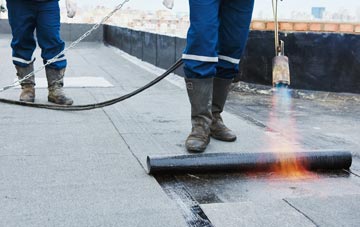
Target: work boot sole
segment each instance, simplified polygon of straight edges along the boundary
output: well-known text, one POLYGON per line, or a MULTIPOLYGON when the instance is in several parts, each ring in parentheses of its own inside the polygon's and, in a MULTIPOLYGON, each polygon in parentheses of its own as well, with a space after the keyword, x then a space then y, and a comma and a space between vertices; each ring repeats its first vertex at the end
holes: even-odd
POLYGON ((48 97, 48 101, 59 105, 71 105, 73 104, 73 100, 61 100, 54 98, 48 97))
POLYGON ((193 153, 201 153, 205 151, 207 147, 210 142, 210 137, 208 137, 208 139, 205 144, 202 145, 204 146, 192 146, 187 144, 190 142, 187 142, 185 143, 187 151, 193 153))
POLYGON ((217 135, 210 134, 211 137, 217 140, 225 142, 232 142, 236 141, 237 137, 230 138, 226 138, 219 136, 215 136, 217 135))
POLYGON ((27 102, 34 103, 35 101, 35 99, 24 99, 20 98, 19 101, 23 102, 27 102))
POLYGON ((202 153, 206 150, 206 146, 205 148, 191 148, 187 147, 187 151, 191 153, 202 153))

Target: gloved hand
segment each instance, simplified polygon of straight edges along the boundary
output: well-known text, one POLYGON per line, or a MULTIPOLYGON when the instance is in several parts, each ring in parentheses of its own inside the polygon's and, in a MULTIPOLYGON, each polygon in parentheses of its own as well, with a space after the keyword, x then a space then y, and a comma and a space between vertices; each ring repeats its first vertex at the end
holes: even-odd
POLYGON ((4 12, 3 13, 7 11, 6 6, 5 0, 0 0, 0 12, 4 12))
POLYGON ((77 4, 76 4, 75 0, 66 0, 67 15, 69 18, 73 18, 75 16, 77 8, 77 4))
POLYGON ((172 9, 174 5, 174 0, 163 0, 163 5, 169 9, 172 9))

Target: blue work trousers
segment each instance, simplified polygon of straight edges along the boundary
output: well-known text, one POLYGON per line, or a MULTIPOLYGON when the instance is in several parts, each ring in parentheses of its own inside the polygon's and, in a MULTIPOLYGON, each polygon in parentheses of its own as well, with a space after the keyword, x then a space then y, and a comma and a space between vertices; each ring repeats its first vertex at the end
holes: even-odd
MULTIPOLYGON (((60 35, 60 13, 59 2, 54 0, 48 1, 11 0, 7 0, 8 15, 13 37, 11 44, 12 49, 13 63, 18 66, 25 67, 34 61, 33 53, 36 47, 36 41, 34 36, 34 32, 36 29, 36 37, 39 45, 42 51, 41 56, 44 62, 45 63, 60 53, 65 47, 64 41, 61 40, 60 35)), ((56 61, 48 66, 49 67, 55 69, 62 69, 66 67, 67 62, 64 56, 60 56, 56 61)))
POLYGON ((185 64, 184 68, 185 74, 187 78, 208 78, 217 77, 227 79, 233 79, 239 71, 239 63, 247 42, 254 4, 254 0, 189 0, 190 8, 190 27, 187 36, 187 44, 182 57, 185 64))

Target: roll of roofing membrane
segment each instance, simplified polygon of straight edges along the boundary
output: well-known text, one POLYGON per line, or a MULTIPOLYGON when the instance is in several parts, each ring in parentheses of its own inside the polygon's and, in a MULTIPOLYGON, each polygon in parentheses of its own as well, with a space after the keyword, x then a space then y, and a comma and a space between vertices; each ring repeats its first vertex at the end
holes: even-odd
POLYGON ((273 153, 269 152, 257 153, 209 153, 167 156, 148 156, 147 158, 148 174, 163 174, 186 173, 201 173, 220 172, 233 171, 237 172, 268 171, 276 169, 280 169, 284 166, 288 166, 295 165, 305 170, 315 171, 316 170, 330 170, 349 169, 352 163, 352 156, 350 151, 308 151, 304 152, 287 152, 273 153))

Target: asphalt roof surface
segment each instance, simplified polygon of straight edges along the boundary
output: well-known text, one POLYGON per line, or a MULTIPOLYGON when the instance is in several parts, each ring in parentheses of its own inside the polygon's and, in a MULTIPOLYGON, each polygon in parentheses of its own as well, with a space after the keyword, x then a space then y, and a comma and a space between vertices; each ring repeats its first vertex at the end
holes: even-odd
MULTIPOLYGON (((184 142, 190 130, 190 108, 186 93, 181 79, 174 75, 141 94, 121 103, 101 109, 84 112, 61 112, 0 104, 0 226, 201 226, 360 226, 360 158, 359 95, 345 94, 329 99, 329 95, 306 98, 291 98, 288 110, 274 115, 274 97, 269 93, 237 91, 231 93, 223 119, 238 134, 238 140, 232 144, 212 140, 206 152, 255 152, 265 150, 275 150, 279 147, 301 148, 305 150, 339 149, 351 151, 354 157, 351 172, 342 171, 327 173, 304 174, 295 178, 274 173, 190 174, 155 178, 146 174, 146 155, 186 154, 184 142)), ((75 100, 75 104, 86 104, 117 97, 138 88, 156 77, 157 70, 111 47, 98 43, 84 43, 67 54, 69 65, 66 75, 72 79, 66 91, 75 100), (105 86, 94 87, 92 81, 106 80, 105 86), (83 82, 89 86, 71 86, 72 81, 83 82)), ((11 51, 9 47, 10 36, 0 36, 0 65, 1 69, 0 86, 7 85, 15 80, 15 70, 11 62, 11 51)), ((38 88, 36 92, 36 102, 46 103, 47 88, 38 88)), ((18 99, 19 89, 14 89, 0 94, 2 98, 18 99)), ((36 51, 36 67, 41 65, 40 51, 36 51)), ((37 77, 44 78, 44 71, 37 77)))

